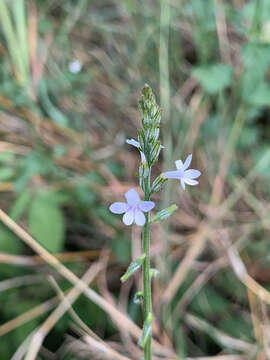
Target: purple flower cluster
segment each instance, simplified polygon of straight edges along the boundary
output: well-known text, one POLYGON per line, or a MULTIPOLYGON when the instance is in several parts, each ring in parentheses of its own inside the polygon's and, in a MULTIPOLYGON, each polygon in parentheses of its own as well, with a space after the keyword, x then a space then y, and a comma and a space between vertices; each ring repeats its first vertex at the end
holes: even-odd
MULTIPOLYGON (((146 213, 153 209, 155 205, 155 203, 151 201, 141 201, 139 196, 135 189, 130 189, 125 195, 127 202, 117 202, 113 203, 110 207, 110 211, 116 214, 123 214, 123 221, 125 225, 130 225, 134 223, 139 226, 143 226, 146 220, 145 217, 144 212, 146 213)), ((186 185, 194 186, 198 184, 197 178, 201 175, 200 171, 193 169, 188 169, 191 163, 192 159, 192 153, 186 159, 184 163, 180 160, 176 160, 175 162, 177 170, 164 172, 161 176, 167 179, 176 179, 180 180, 181 185, 184 190, 186 185)), ((139 149, 140 147, 139 142, 133 139, 127 139, 126 142, 131 145, 139 149)), ((140 150, 141 158, 141 162, 146 162, 145 156, 140 150)), ((164 148, 164 146, 160 145, 160 148, 164 148)))

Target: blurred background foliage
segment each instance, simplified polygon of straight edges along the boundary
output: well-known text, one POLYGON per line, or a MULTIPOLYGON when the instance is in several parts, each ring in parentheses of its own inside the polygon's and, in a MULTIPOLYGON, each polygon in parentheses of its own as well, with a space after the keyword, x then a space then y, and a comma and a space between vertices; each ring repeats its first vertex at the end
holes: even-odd
MULTIPOLYGON (((124 228, 119 218, 108 212, 108 204, 122 197, 129 187, 137 187, 138 153, 124 144, 126 138, 135 137, 140 126, 140 115, 137 106, 142 86, 147 83, 153 88, 163 109, 162 141, 166 148, 156 169, 156 176, 163 169, 172 169, 175 160, 193 153, 193 167, 202 170, 200 185, 183 193, 178 184, 172 182, 156 200, 159 208, 173 201, 180 206, 170 221, 153 227, 152 245, 153 263, 160 273, 153 286, 155 319, 154 336, 163 346, 172 349, 175 359, 210 357, 220 359, 270 359, 270 327, 267 312, 268 293, 260 297, 258 284, 270 291, 269 197, 270 193, 270 129, 269 122, 270 89, 269 76, 270 54, 270 0, 174 0, 150 1, 128 0, 116 1, 0 0, 0 176, 1 208, 80 277, 93 261, 97 261, 105 248, 110 251, 106 267, 92 285, 101 295, 130 316, 136 323, 141 324, 140 307, 132 302, 139 278, 121 287, 119 279, 131 259, 140 253, 140 230, 124 228), (239 269, 244 263, 250 276, 244 279, 239 269), (228 256, 228 248, 237 250, 237 258, 228 256)), ((37 315, 32 310, 57 295, 48 275, 53 277, 64 292, 69 284, 1 223, 0 228, 0 320, 0 359, 11 359, 15 352, 46 319, 51 308, 42 309, 37 315)), ((46 339, 40 351, 39 359, 97 359, 103 357, 86 344, 68 312, 54 327, 46 339)), ((141 355, 111 322, 106 314, 81 295, 74 305, 74 310, 89 328, 131 359, 139 359, 141 355)))

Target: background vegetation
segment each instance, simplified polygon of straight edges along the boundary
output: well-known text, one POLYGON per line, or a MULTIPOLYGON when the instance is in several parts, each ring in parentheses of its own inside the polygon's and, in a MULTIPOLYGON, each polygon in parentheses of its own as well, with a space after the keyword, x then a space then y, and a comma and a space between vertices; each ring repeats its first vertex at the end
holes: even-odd
MULTIPOLYGON (((140 229, 123 227, 119 218, 108 212, 108 205, 120 198, 129 187, 137 187, 136 175, 139 159, 137 151, 125 145, 125 138, 135 137, 140 126, 140 115, 137 104, 142 86, 147 83, 152 87, 163 110, 162 137, 167 150, 156 169, 156 173, 174 167, 174 161, 193 153, 193 167, 202 170, 199 186, 182 191, 178 183, 172 183, 156 201, 159 209, 173 200, 180 207, 172 218, 161 226, 155 225, 152 232, 152 263, 160 272, 153 285, 155 323, 153 336, 162 346, 163 352, 155 345, 157 359, 270 359, 270 332, 268 305, 270 301, 269 182, 270 175, 269 124, 270 87, 269 78, 270 52, 270 2, 266 0, 218 0, 146 1, 130 0, 116 1, 0 0, 0 176, 1 208, 15 221, 80 278, 91 265, 98 263, 100 268, 91 286, 111 306, 124 312, 139 325, 142 321, 140 307, 133 302, 133 295, 140 286, 139 277, 122 286, 119 280, 131 259, 140 253, 140 229)), ((32 338, 61 300, 64 291, 70 289, 71 284, 22 241, 24 236, 14 234, 3 223, 4 217, 0 212, 0 337, 0 359, 22 359, 32 338)), ((82 295, 74 303, 73 308, 58 318, 52 317, 51 327, 40 349, 38 359, 122 359, 140 359, 142 353, 135 345, 136 341, 99 306, 82 295)))

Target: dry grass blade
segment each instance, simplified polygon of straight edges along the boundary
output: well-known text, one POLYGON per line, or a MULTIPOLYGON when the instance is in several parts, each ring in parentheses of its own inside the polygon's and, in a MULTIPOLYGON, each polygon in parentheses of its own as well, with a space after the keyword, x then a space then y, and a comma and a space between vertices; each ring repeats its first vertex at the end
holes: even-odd
MULTIPOLYGON (((40 256, 21 256, 8 254, 0 252, 0 263, 4 263, 19 266, 35 266, 48 263, 40 256)), ((66 262, 86 261, 91 260, 96 260, 100 254, 100 250, 86 250, 88 251, 68 252, 64 253, 54 254, 55 257, 61 261, 66 262)))
POLYGON ((251 319, 252 319, 254 335, 257 343, 261 350, 260 352, 259 350, 258 358, 260 358, 264 359, 263 349, 264 337, 264 333, 262 323, 262 318, 258 298, 255 294, 248 289, 247 288, 248 297, 251 313, 251 319))
POLYGON ((44 278, 44 276, 36 275, 24 275, 26 276, 21 276, 12 278, 10 279, 4 280, 0 282, 0 292, 5 291, 12 288, 29 285, 30 284, 36 284, 41 282, 44 278))
POLYGON ((239 279, 247 288, 255 294, 263 301, 268 304, 270 304, 270 292, 268 291, 249 275, 245 266, 236 248, 232 245, 229 249, 228 251, 228 255, 232 268, 239 279))

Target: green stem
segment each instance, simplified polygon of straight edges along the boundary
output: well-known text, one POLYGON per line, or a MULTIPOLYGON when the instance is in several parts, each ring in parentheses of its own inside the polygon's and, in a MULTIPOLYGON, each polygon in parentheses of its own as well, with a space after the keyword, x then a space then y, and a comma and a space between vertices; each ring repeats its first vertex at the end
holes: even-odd
MULTIPOLYGON (((143 284, 144 306, 144 322, 146 321, 148 314, 152 312, 151 288, 150 269, 150 234, 149 213, 145 214, 146 220, 145 224, 143 228, 142 239, 142 243, 143 251, 146 255, 143 265, 143 284)), ((151 333, 145 345, 144 350, 144 360, 151 360, 152 358, 151 347, 152 335, 151 333)), ((145 200, 147 201, 149 200, 150 184, 150 175, 149 173, 148 184, 148 188, 145 194, 145 200)))

